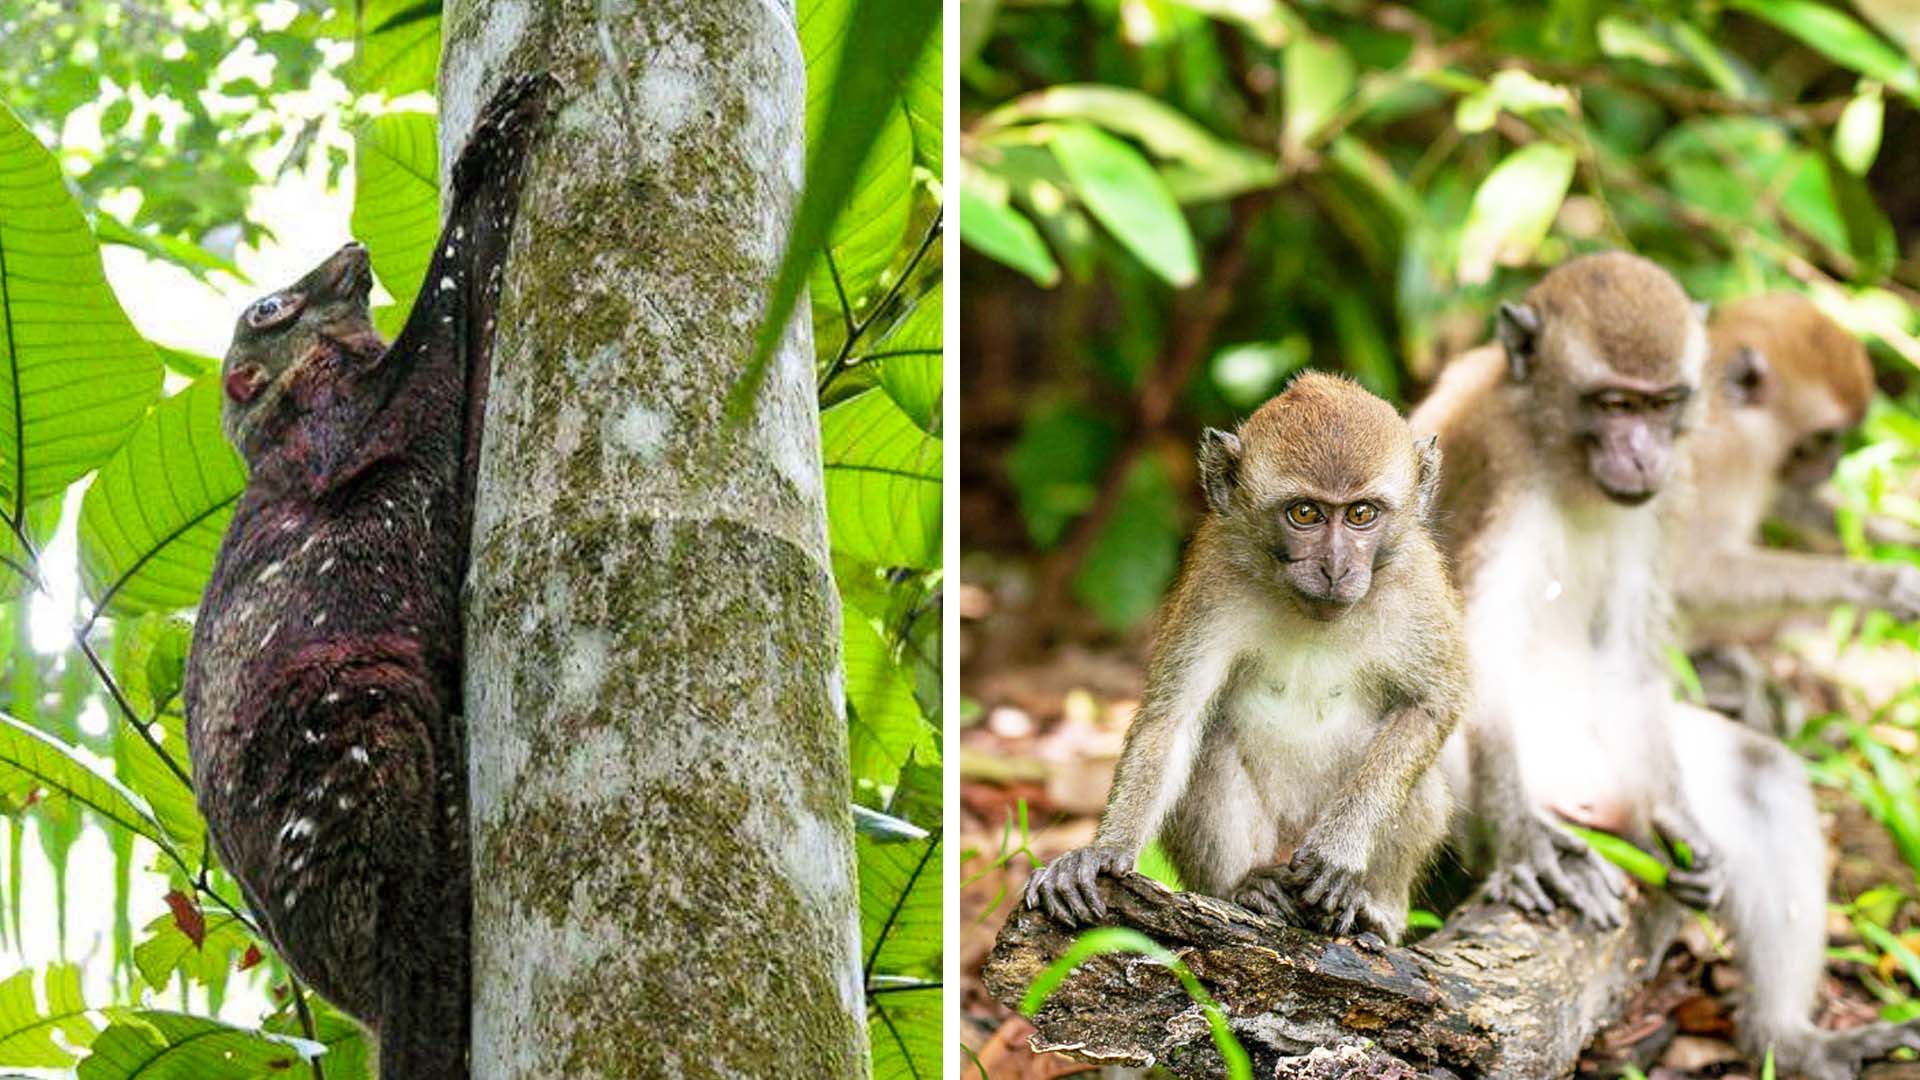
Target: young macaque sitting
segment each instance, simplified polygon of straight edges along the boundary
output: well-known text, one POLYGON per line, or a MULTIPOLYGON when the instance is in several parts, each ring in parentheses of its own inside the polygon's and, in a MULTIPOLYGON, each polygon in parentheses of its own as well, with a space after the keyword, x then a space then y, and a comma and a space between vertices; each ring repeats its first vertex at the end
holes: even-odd
POLYGON ((1336 934, 1359 931, 1397 942, 1405 928, 1410 888, 1447 832, 1453 797, 1434 760, 1463 709, 1467 694, 1466 656, 1458 604, 1427 522, 1441 465, 1433 439, 1417 441, 1392 406, 1345 378, 1309 372, 1255 412, 1234 434, 1208 429, 1199 446, 1199 469, 1209 507, 1163 612, 1143 703, 1129 731, 1109 801, 1092 845, 1062 855, 1030 880, 1026 900, 1066 923, 1092 923, 1106 914, 1096 877, 1131 871, 1145 843, 1156 836, 1187 887, 1289 922, 1336 934))

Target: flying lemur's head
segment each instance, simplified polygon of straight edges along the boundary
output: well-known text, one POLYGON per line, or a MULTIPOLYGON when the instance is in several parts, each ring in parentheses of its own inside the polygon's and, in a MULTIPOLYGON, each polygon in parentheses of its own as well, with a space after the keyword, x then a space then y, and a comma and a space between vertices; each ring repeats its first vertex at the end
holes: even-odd
POLYGON ((254 301, 238 319, 232 344, 223 362, 223 427, 231 443, 251 462, 272 446, 297 404, 289 389, 297 377, 325 383, 345 365, 377 358, 385 346, 372 323, 369 302, 371 271, 366 247, 351 241, 293 284, 254 301))
POLYGON ((1274 585, 1306 615, 1321 621, 1337 618, 1369 593, 1375 572, 1411 537, 1421 534, 1438 487, 1440 453, 1433 439, 1417 439, 1393 407, 1348 378, 1307 372, 1256 411, 1233 433, 1207 429, 1199 445, 1199 469, 1209 503, 1234 562, 1274 585))

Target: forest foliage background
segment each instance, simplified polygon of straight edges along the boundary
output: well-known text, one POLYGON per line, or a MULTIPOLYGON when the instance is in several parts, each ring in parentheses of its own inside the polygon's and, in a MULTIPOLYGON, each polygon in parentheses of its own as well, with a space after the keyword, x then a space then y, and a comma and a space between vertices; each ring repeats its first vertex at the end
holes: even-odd
MULTIPOLYGON (((1870 345, 1881 391, 1831 486, 1837 544, 1856 557, 1920 561, 1920 551, 1864 527, 1870 519, 1920 527, 1920 185, 1920 8, 1887 0, 1715 0, 1370 3, 1355 0, 961 0, 962 457, 963 963, 971 972, 1030 865, 1088 837, 1139 685, 1148 618, 1169 584, 1199 505, 1191 452, 1202 426, 1231 427, 1304 366, 1343 371, 1404 408, 1417 401, 1447 357, 1490 339, 1492 309, 1569 255, 1606 248, 1632 249, 1669 267, 1694 297, 1715 302, 1780 288, 1801 291, 1870 345)), ((1920 736, 1915 627, 1845 610, 1795 648, 1825 664, 1798 739, 1827 802, 1869 822, 1878 864, 1836 884, 1836 963, 1887 1016, 1919 1015, 1920 937, 1913 932, 1920 838, 1913 758, 1920 736), (1875 678, 1833 677, 1868 655, 1883 661, 1875 678)), ((1023 1076, 1017 1023, 968 982, 966 1039, 1008 1074, 1023 1076)))
MULTIPOLYGON (((246 474, 219 432, 218 359, 144 338, 134 325, 164 298, 117 294, 102 271, 101 244, 131 248, 224 294, 261 295, 286 282, 247 280, 237 257, 304 223, 261 213, 265 195, 290 177, 315 174, 352 199, 352 234, 367 245, 386 301, 375 313, 389 335, 402 324, 440 228, 434 93, 440 50, 439 0, 0 2, 0 607, 0 949, 20 958, 0 984, 0 1067, 101 1080, 152 1074, 230 1080, 294 1074, 345 1080, 369 1075, 359 1029, 312 997, 308 1021, 284 969, 253 931, 234 885, 210 854, 190 792, 179 694, 193 608, 246 474), (68 934, 69 924, 111 927, 101 937, 68 934), (22 899, 52 884, 45 910, 22 899), (105 866, 83 864, 104 840, 105 866), (51 649, 35 629, 58 628, 51 649)), ((927 1075, 941 1056, 940 760, 941 408, 941 52, 937 33, 896 65, 863 50, 858 0, 800 0, 799 33, 808 71, 810 173, 837 169, 847 180, 803 293, 813 305, 829 524, 844 621, 865 970, 877 1076, 927 1075), (871 142, 826 137, 834 86, 874 78, 868 67, 906 68, 905 82, 870 107, 871 142)))

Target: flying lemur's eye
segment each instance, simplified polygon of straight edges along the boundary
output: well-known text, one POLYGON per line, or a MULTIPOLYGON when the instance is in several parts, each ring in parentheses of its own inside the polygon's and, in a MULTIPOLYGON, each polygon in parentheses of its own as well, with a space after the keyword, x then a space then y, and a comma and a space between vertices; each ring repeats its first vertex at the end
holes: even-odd
POLYGON ((1289 522, 1298 527, 1306 527, 1318 524, 1322 521, 1324 516, 1319 507, 1312 503, 1304 500, 1290 504, 1286 509, 1285 513, 1289 522))
POLYGON ((286 296, 276 294, 259 299, 248 309, 245 317, 249 326, 255 329, 265 329, 284 322, 298 310, 298 304, 286 296))
POLYGON ((1367 502, 1357 502, 1347 507, 1345 514, 1345 519, 1349 525, 1361 529, 1369 528, 1378 520, 1379 510, 1375 505, 1367 502))

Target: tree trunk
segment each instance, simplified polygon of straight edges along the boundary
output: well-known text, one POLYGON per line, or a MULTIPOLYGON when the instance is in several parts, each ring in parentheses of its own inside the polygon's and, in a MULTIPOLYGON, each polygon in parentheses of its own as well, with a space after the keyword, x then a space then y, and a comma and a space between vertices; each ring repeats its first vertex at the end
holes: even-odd
POLYGON ((473 1072, 476 1078, 861 1077, 868 1073, 839 649, 839 614, 828 553, 809 322, 801 305, 752 418, 730 433, 722 419, 728 390, 745 364, 803 175, 804 72, 790 0, 456 0, 445 5, 440 161, 451 163, 488 96, 507 74, 546 69, 559 79, 546 130, 535 143, 501 305, 478 486, 467 609, 467 705, 475 895, 473 1072))
MULTIPOLYGON (((1632 904, 1628 926, 1608 933, 1585 928, 1564 912, 1547 921, 1530 920, 1509 908, 1473 903, 1455 912, 1444 929, 1412 947, 1372 949, 1277 924, 1230 903, 1190 893, 1175 893, 1141 875, 1101 879, 1110 923, 1139 929, 1175 953, 1221 1006, 1252 1062, 1255 1077, 1409 1079, 1430 1075, 1532 1080, 1570 1075, 1581 1049, 1650 974, 1680 926, 1681 911, 1671 903, 1632 904)), ((1092 957, 1055 990, 1035 1017, 1034 1047, 1105 1064, 1166 1067, 1178 1076, 1215 1078, 1226 1075, 1203 1014, 1170 971, 1130 953, 1092 957)), ((982 974, 987 988, 1000 1002, 1016 1008, 1033 978, 1066 949, 1078 932, 1060 927, 1039 910, 1021 908, 1006 923, 982 974)))

